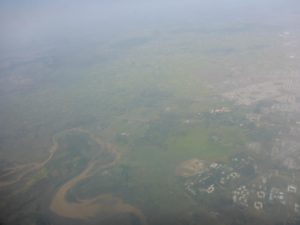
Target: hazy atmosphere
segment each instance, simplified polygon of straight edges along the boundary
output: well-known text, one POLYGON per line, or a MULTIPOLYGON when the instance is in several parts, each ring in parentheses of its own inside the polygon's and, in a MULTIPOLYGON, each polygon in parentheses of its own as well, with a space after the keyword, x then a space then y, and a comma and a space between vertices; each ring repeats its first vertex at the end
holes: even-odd
POLYGON ((0 225, 192 225, 300 225, 300 0, 152 0, 94 0, 88 1, 52 0, 1 0, 0 8, 0 225))

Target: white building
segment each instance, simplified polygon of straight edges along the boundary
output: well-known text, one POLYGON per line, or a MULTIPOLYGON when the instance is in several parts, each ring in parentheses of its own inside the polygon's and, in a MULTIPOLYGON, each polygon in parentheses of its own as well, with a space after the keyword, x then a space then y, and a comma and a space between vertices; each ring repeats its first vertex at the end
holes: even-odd
POLYGON ((257 202, 254 202, 254 207, 256 210, 260 210, 263 209, 263 203, 259 201, 255 201, 257 202))
POLYGON ((287 190, 289 193, 296 193, 297 191, 297 187, 293 185, 288 185, 287 190))

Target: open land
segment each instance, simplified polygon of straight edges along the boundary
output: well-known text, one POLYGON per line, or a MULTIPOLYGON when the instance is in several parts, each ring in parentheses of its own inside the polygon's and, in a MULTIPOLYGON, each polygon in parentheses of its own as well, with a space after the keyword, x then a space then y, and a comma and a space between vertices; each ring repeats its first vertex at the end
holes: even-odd
POLYGON ((221 27, 208 31, 190 30, 174 31, 154 37, 148 33, 133 33, 130 37, 114 39, 109 47, 97 42, 78 51, 72 44, 59 48, 48 48, 44 52, 9 60, 11 67, 5 61, 1 62, 3 74, 0 78, 1 150, 0 198, 1 222, 5 224, 67 224, 121 224, 182 224, 298 224, 300 216, 300 157, 299 150, 300 48, 296 45, 291 48, 285 43, 295 43, 300 34, 297 29, 286 31, 280 27, 267 26, 256 29, 238 26, 232 30, 221 27))

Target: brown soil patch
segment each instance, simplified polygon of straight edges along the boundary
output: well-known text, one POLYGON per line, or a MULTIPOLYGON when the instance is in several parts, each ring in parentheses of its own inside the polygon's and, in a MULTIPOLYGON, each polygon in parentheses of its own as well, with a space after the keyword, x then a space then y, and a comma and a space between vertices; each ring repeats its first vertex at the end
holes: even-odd
POLYGON ((204 162, 201 160, 195 158, 182 162, 176 169, 176 175, 184 177, 188 177, 196 175, 198 173, 199 173, 204 170, 205 166, 204 162))

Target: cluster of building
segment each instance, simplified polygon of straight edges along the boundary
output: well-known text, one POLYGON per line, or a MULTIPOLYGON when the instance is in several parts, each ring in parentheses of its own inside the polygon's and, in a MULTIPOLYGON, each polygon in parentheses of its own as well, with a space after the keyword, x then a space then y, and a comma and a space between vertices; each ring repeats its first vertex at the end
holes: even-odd
POLYGON ((223 98, 224 97, 235 102, 239 105, 246 105, 250 106, 265 100, 273 100, 275 104, 271 104, 270 110, 274 111, 277 110, 277 111, 296 110, 297 103, 297 99, 299 96, 300 81, 299 77, 299 73, 298 73, 291 76, 283 79, 279 77, 276 79, 268 79, 262 82, 254 83, 250 83, 242 87, 235 88, 223 94, 223 98))
POLYGON ((259 212, 264 212, 266 208, 270 208, 280 205, 286 208, 296 214, 299 214, 300 208, 299 204, 300 200, 298 193, 297 185, 290 183, 284 183, 287 179, 282 180, 281 185, 276 185, 272 180, 272 174, 265 176, 260 176, 254 171, 257 171, 257 166, 254 159, 252 157, 239 155, 232 158, 229 164, 216 163, 212 163, 204 170, 192 177, 188 178, 185 184, 186 192, 197 201, 198 200, 202 201, 205 198, 209 198, 215 194, 213 193, 218 193, 216 196, 224 195, 226 197, 231 198, 234 205, 245 208, 253 209, 259 212), (254 176, 250 173, 244 171, 251 169, 252 168, 254 172, 254 176))
POLYGON ((241 176, 241 174, 245 168, 250 166, 254 171, 256 166, 254 161, 251 157, 247 156, 248 157, 240 156, 236 156, 231 160, 231 164, 229 165, 221 163, 217 163, 215 162, 210 164, 206 169, 202 170, 193 177, 188 179, 185 185, 187 191, 193 195, 204 193, 212 194, 216 190, 238 185, 240 181, 238 181, 241 176))
POLYGON ((250 193, 248 189, 247 189, 245 185, 238 187, 237 189, 233 191, 233 195, 232 198, 234 203, 239 204, 243 206, 248 207, 248 203, 249 193, 250 193))
POLYGON ((258 185, 252 184, 252 188, 245 186, 241 186, 234 190, 232 198, 234 203, 241 206, 248 207, 252 206, 255 209, 259 211, 263 210, 265 206, 271 207, 277 204, 291 208, 296 214, 299 213, 299 205, 297 201, 297 185, 288 184, 286 190, 281 189, 283 188, 272 187, 268 187, 267 182, 262 185, 258 185))
POLYGON ((267 197, 267 193, 268 187, 267 178, 263 176, 251 184, 249 185, 244 185, 239 187, 235 190, 233 192, 232 198, 234 203, 241 206, 248 207, 252 207, 257 210, 263 210, 267 197))

